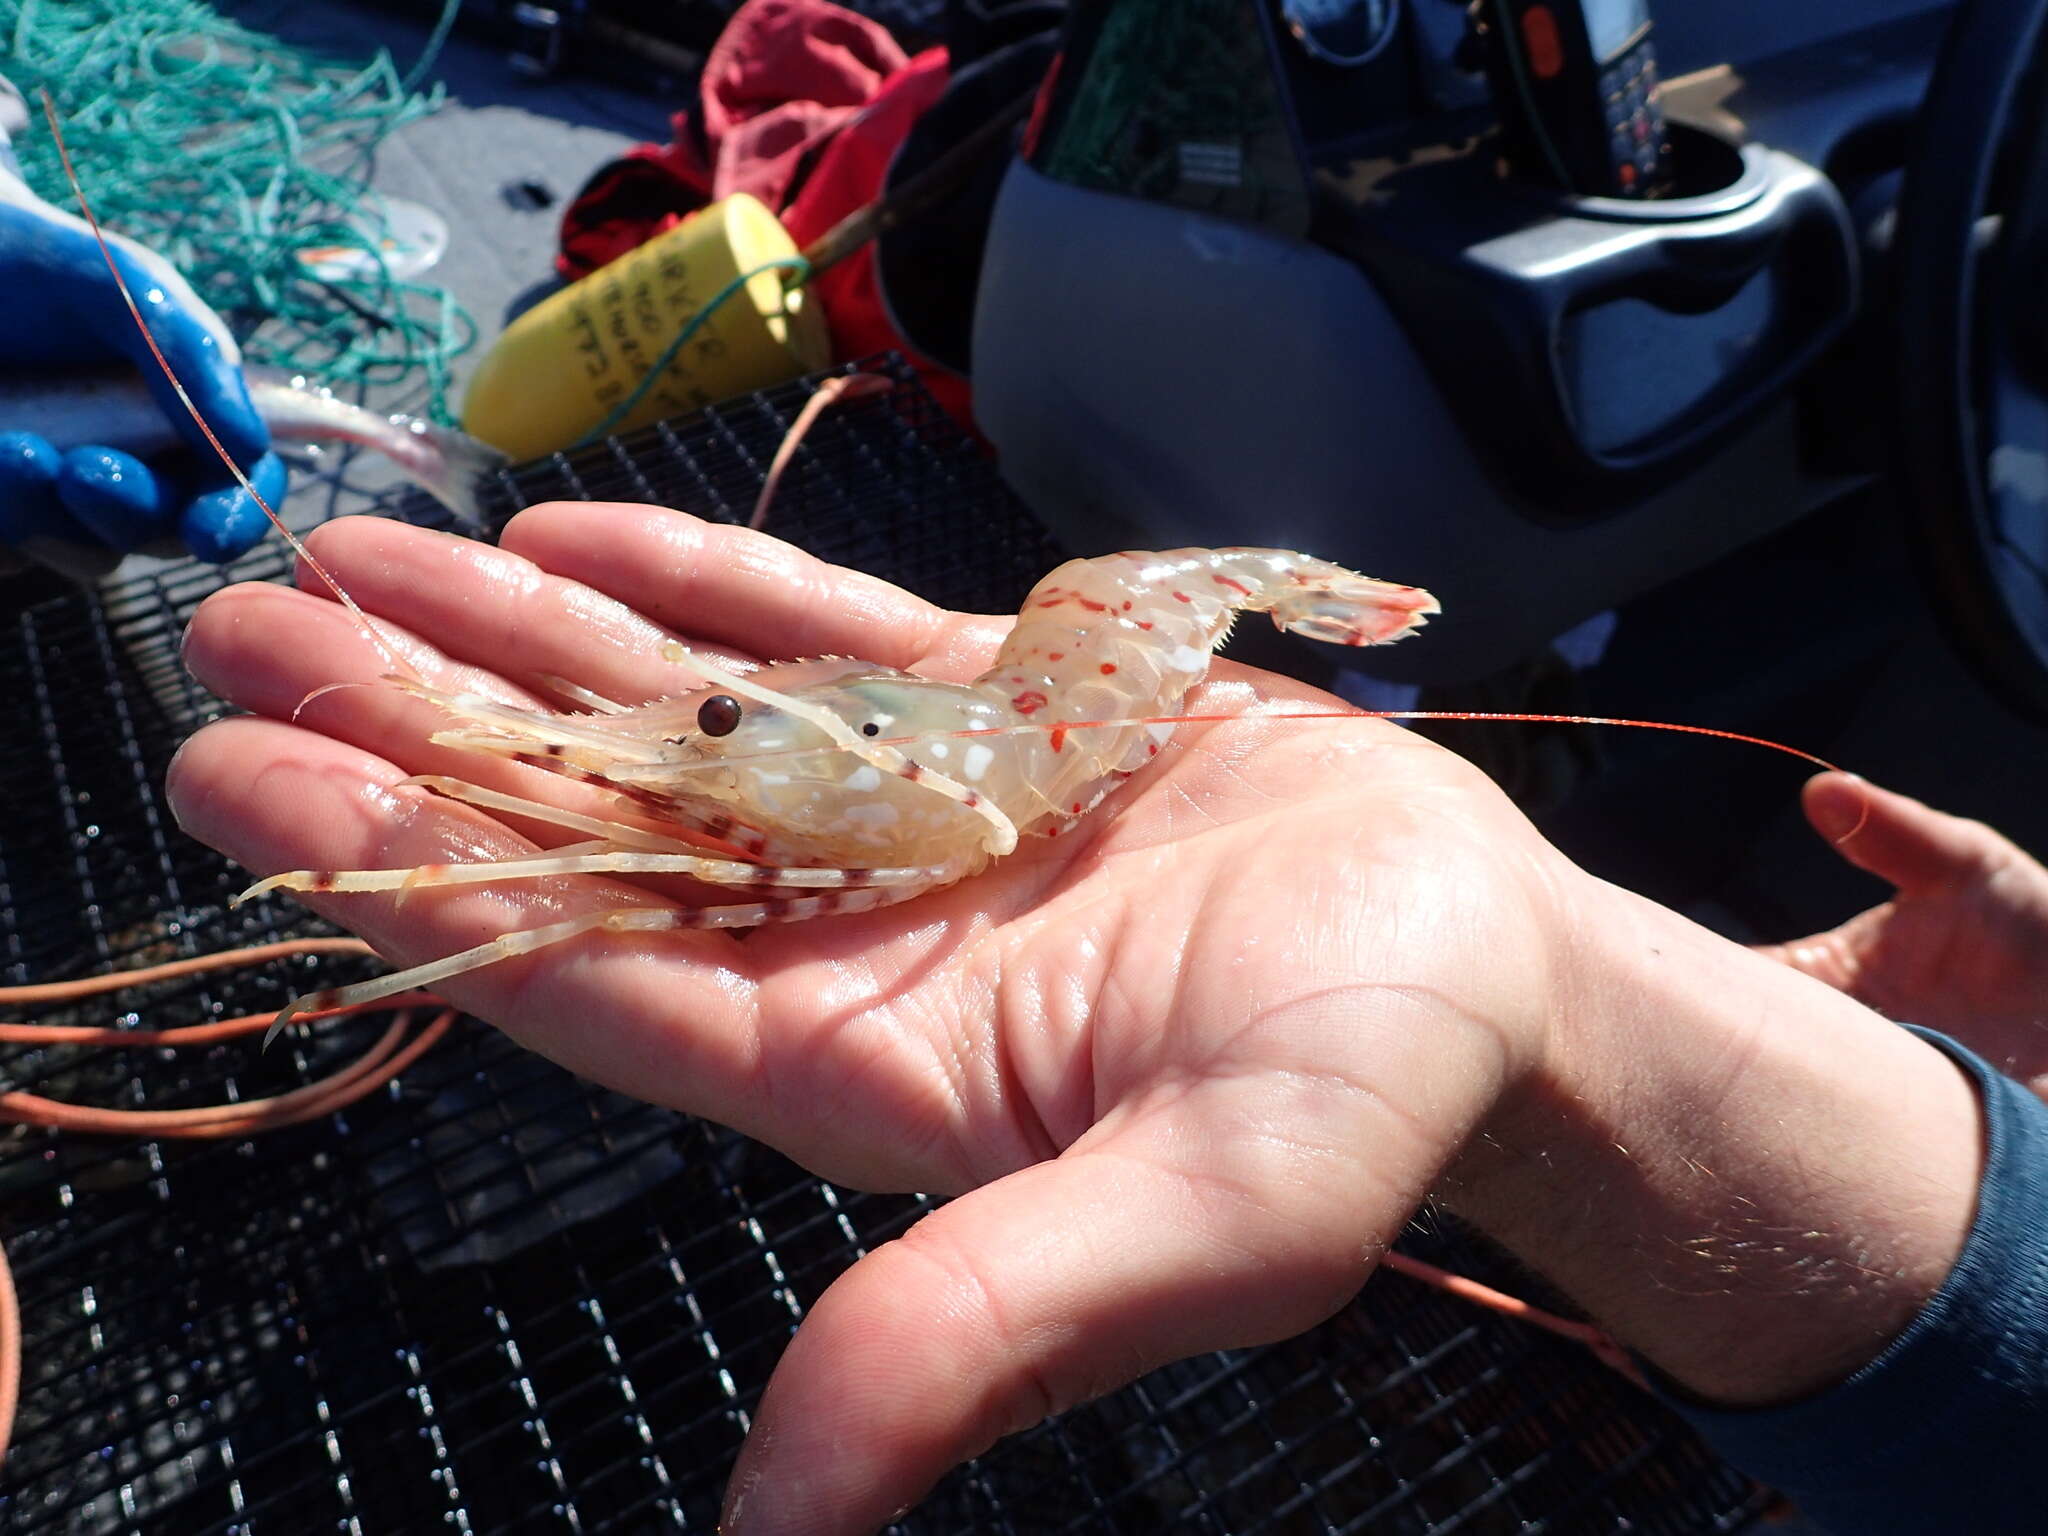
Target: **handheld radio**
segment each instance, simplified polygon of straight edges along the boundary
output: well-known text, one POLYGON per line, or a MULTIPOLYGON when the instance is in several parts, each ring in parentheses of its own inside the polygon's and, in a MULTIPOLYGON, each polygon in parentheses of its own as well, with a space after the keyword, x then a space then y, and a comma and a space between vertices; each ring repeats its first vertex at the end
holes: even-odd
POLYGON ((1647 0, 1481 0, 1476 12, 1488 36, 1488 57, 1510 160, 1526 174, 1554 181, 1582 195, 1640 199, 1662 195, 1670 186, 1670 154, 1666 124, 1656 99, 1658 82, 1647 0))

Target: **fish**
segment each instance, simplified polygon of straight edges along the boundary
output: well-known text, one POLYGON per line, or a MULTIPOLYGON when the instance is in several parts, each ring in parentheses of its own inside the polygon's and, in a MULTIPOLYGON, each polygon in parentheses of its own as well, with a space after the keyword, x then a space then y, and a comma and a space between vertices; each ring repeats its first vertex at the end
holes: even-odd
MULTIPOLYGON (((258 375, 248 378, 251 404, 277 443, 311 445, 345 443, 372 450, 390 461, 408 481, 425 491, 473 531, 484 528, 483 499, 496 474, 511 462, 506 454, 466 434, 403 414, 384 415, 347 401, 300 374, 287 378, 258 375)), ((118 449, 145 460, 185 444, 135 370, 113 368, 48 377, 0 379, 0 430, 37 433, 60 451, 88 445, 118 449)))

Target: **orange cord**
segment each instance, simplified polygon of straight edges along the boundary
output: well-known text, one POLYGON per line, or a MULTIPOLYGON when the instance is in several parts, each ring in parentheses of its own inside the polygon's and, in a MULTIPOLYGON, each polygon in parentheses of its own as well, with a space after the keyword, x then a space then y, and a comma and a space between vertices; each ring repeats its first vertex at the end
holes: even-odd
POLYGON ((411 1022, 410 1012, 402 1012, 374 1045, 341 1071, 275 1097, 177 1110, 119 1110, 70 1104, 23 1092, 0 1093, 0 1118, 17 1123, 104 1134, 125 1134, 192 1139, 230 1137, 298 1124, 355 1101, 388 1081, 443 1035, 455 1016, 451 1008, 440 1015, 399 1051, 411 1022))
POLYGON ((1632 1357, 1613 1337, 1595 1325, 1562 1317, 1476 1281, 1391 1250, 1381 1259, 1381 1265, 1460 1299, 1581 1344, 1604 1363, 1647 1392, 1651 1387, 1632 1357))
POLYGON ((335 937, 288 940, 176 961, 132 971, 120 971, 66 982, 0 988, 0 1004, 30 1004, 65 1001, 187 975, 257 964, 272 959, 311 954, 349 954, 374 957, 375 951, 360 939, 335 937))
MULTIPOLYGON (((168 1047, 209 1044, 267 1030, 275 1015, 272 1011, 203 1024, 161 1029, 126 1029, 97 1026, 63 1026, 0 1022, 0 1044, 132 1046, 153 1045, 168 1047)), ((410 992, 383 999, 322 1010, 301 1012, 294 1018, 308 1022, 363 1013, 439 1003, 437 995, 424 992, 410 992)), ((0 1002, 9 1001, 11 989, 0 988, 0 1002)), ((250 956, 253 951, 232 952, 250 956)))
MULTIPOLYGON (((399 1008, 393 1023, 371 1047, 336 1073, 274 1097, 167 1111, 123 1110, 69 1104, 22 1091, 0 1092, 0 1121, 91 1133, 185 1139, 235 1139, 316 1119, 355 1103, 394 1080, 452 1028, 457 1012, 431 993, 415 993, 301 1016, 305 1021, 399 1008), (437 1005, 442 1010, 419 1032, 406 1040, 412 1017, 409 1006, 437 1005)), ((282 941, 67 982, 0 988, 0 1003, 31 1004, 69 1001, 169 979, 306 954, 373 955, 370 945, 348 937, 282 941)), ((273 1012, 195 1025, 161 1029, 123 1029, 0 1022, 0 1044, 169 1047, 205 1045, 267 1030, 276 1016, 273 1012)), ((0 1248, 0 1464, 5 1462, 18 1404, 23 1352, 19 1301, 4 1251, 0 1248)))
POLYGON ((895 387, 893 380, 883 375, 856 373, 825 379, 812 393, 777 446, 747 526, 756 530, 762 529, 782 478, 800 443, 826 409, 840 399, 855 400, 888 392, 895 387))

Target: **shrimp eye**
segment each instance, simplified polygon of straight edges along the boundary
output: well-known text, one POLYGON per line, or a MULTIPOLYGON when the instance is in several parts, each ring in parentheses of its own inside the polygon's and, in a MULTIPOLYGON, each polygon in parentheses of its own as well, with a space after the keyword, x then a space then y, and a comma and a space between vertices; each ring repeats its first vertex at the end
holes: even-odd
POLYGON ((863 724, 861 728, 863 735, 871 738, 880 735, 880 724, 870 721, 863 724))
POLYGON ((740 724, 742 713, 740 702, 728 695, 718 694, 707 698, 700 706, 697 716, 698 727, 706 736, 719 737, 730 735, 740 724))

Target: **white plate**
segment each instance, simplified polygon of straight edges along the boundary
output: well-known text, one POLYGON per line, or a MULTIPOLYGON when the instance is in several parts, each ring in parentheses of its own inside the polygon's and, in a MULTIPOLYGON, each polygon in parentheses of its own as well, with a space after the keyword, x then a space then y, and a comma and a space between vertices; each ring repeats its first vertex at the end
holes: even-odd
POLYGON ((449 238, 448 224, 437 212, 421 204, 400 198, 386 198, 381 202, 386 224, 381 233, 375 211, 363 210, 353 219, 362 236, 359 244, 332 244, 303 249, 296 254, 311 275, 325 281, 375 275, 377 262, 371 251, 374 240, 393 279, 406 280, 433 268, 445 253, 449 238))

